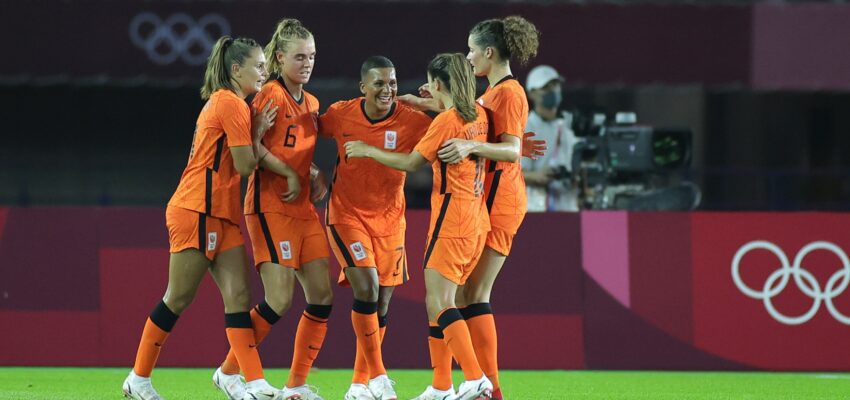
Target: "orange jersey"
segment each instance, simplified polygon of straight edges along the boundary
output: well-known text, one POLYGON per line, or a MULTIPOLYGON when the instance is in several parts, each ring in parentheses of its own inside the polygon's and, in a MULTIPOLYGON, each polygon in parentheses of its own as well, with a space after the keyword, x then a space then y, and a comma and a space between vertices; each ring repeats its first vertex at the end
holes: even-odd
POLYGON ((235 168, 230 150, 231 147, 252 146, 251 123, 251 112, 246 102, 231 91, 222 89, 213 93, 202 109, 197 121, 190 156, 177 188, 167 205, 186 209, 228 220, 238 226, 241 220, 240 203, 240 177, 235 168))
POLYGON ((422 140, 416 145, 415 150, 432 163, 433 175, 433 183, 431 199, 431 214, 429 237, 458 238, 473 238, 482 233, 490 230, 489 217, 483 200, 484 188, 484 158, 470 157, 456 164, 448 164, 439 160, 437 153, 445 141, 454 138, 486 142, 489 123, 485 109, 477 105, 478 116, 476 120, 467 124, 454 109, 439 114, 434 120, 422 140))
POLYGON ((335 139, 338 149, 338 158, 334 173, 327 213, 327 223, 331 225, 338 224, 359 228, 375 238, 394 235, 406 229, 404 188, 406 173, 390 168, 368 158, 346 158, 344 144, 349 141, 360 140, 377 148, 400 153, 409 153, 424 135, 431 121, 430 117, 398 102, 394 103, 388 115, 380 120, 370 120, 365 113, 365 99, 360 98, 335 103, 319 118, 321 134, 335 139))
MULTIPOLYGON (((487 140, 493 143, 500 142, 499 137, 503 134, 513 135, 522 141, 529 111, 527 98, 524 90, 517 80, 512 77, 508 76, 493 87, 488 87, 484 94, 478 100, 480 104, 492 111, 493 115, 493 134, 487 140)), ((487 206, 491 215, 514 215, 525 214, 527 209, 527 203, 525 183, 520 162, 495 162, 488 160, 485 188, 487 195, 487 206)))
POLYGON ((263 144, 275 156, 297 172, 302 190, 297 199, 290 203, 286 203, 279 197, 289 189, 286 178, 259 167, 249 179, 245 202, 244 213, 251 214, 269 212, 282 214, 295 218, 303 219, 318 218, 310 197, 310 185, 309 172, 313 158, 317 135, 317 118, 319 103, 314 96, 303 90, 300 101, 296 100, 285 87, 283 81, 279 78, 266 83, 253 100, 252 105, 258 112, 264 108, 270 99, 278 108, 275 124, 263 137, 263 144))

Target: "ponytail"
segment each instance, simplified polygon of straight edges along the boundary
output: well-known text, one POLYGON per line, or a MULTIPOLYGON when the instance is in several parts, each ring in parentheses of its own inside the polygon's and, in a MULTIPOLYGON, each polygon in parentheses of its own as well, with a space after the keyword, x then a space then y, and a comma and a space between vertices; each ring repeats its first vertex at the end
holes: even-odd
POLYGON ((248 38, 233 38, 229 36, 222 36, 214 45, 207 62, 203 85, 200 90, 201 98, 207 100, 215 92, 220 89, 227 89, 235 92, 236 90, 231 78, 231 66, 234 64, 242 65, 245 59, 249 58, 251 51, 255 48, 260 48, 260 45, 252 39, 248 38))
POLYGON ((530 59, 536 56, 539 44, 539 32, 533 23, 520 16, 510 16, 503 19, 491 19, 477 23, 473 28, 470 33, 475 43, 482 48, 490 47, 496 49, 501 60, 505 61, 514 60, 523 65, 527 64, 530 59))
POLYGON ((275 55, 277 51, 286 52, 289 44, 295 40, 300 39, 307 39, 313 36, 312 34, 299 20, 291 18, 284 18, 279 21, 271 38, 264 50, 267 61, 269 75, 269 79, 274 79, 282 74, 282 66, 275 55))
POLYGON ((434 79, 440 79, 450 94, 455 109, 465 122, 469 123, 477 119, 478 115, 475 104, 475 78, 471 66, 463 54, 457 53, 444 53, 436 56, 428 65, 428 74, 434 79))

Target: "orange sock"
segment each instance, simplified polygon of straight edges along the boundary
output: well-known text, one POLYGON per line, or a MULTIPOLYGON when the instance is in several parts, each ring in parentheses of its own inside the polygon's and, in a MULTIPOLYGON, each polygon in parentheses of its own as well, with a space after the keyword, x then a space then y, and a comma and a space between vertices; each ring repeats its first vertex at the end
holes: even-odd
POLYGON ((285 386, 292 388, 306 384, 307 378, 313 363, 317 356, 321 348, 327 332, 327 323, 331 310, 331 305, 316 305, 308 304, 301 318, 296 332, 293 357, 288 380, 285 386))
POLYGON ((236 357, 246 380, 248 382, 264 378, 264 375, 259 355, 256 346, 255 333, 252 324, 249 312, 241 312, 235 313, 225 314, 226 333, 230 346, 236 357))
MULTIPOLYGON (((370 376, 368 368, 362 348, 358 346, 356 350, 354 369, 352 383, 367 384, 370 376)), ((382 317, 378 317, 380 339, 379 340, 381 347, 383 342, 386 331, 387 316, 386 315, 382 317)))
POLYGON ((498 376, 497 349, 497 332, 494 317, 489 303, 479 303, 470 305, 462 311, 468 327, 477 359, 481 367, 484 372, 494 385, 494 389, 500 388, 498 376))
POLYGON ((377 302, 364 302, 355 299, 351 317, 354 330, 357 338, 358 346, 362 351, 368 370, 369 378, 374 378, 380 375, 386 375, 386 370, 383 364, 381 352, 379 326, 377 315, 377 302))
POLYGON ((160 354, 161 347, 165 342, 178 317, 161 301, 154 309, 146 321, 140 341, 133 369, 136 375, 149 378, 160 354))
POLYGON ((452 354, 457 360, 463 371, 466 380, 476 380, 484 375, 476 358, 468 328, 466 323, 458 309, 454 308, 450 308, 443 311, 438 317, 438 322, 443 332, 445 341, 452 354))
POLYGON ((452 377, 451 373, 452 367, 452 355, 444 339, 443 333, 439 326, 436 322, 429 322, 430 332, 428 339, 429 350, 432 368, 433 368, 432 387, 439 390, 449 390, 452 386, 452 377))
MULTIPOLYGON (((269 333, 272 327, 280 318, 264 300, 263 302, 254 307, 250 312, 250 316, 255 335, 255 342, 259 345, 269 333)), ((240 373, 239 365, 234 352, 230 348, 224 362, 221 365, 222 372, 229 375, 234 375, 240 373)))

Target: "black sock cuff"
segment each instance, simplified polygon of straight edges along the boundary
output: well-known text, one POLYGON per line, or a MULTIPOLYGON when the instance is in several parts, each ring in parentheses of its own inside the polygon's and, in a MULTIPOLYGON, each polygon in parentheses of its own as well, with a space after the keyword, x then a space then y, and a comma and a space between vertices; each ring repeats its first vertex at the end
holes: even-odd
POLYGON ((315 318, 327 320, 331 313, 332 305, 325 305, 307 304, 305 311, 306 313, 315 318))
POLYGON ((386 314, 382 316, 379 315, 378 318, 379 327, 382 328, 386 327, 387 326, 388 318, 386 314))
POLYGON ((490 303, 475 303, 477 304, 472 304, 460 310, 461 314, 462 314, 464 319, 470 319, 479 316, 489 314, 493 314, 492 309, 490 303))
POLYGON ((166 305, 164 301, 160 301, 155 307, 151 313, 150 316, 151 321, 161 329, 166 332, 170 332, 173 328, 179 316, 172 312, 166 305))
POLYGON ((225 313, 225 324, 226 328, 253 328, 249 312, 239 312, 235 313, 225 313))
POLYGON ((442 331, 442 328, 438 326, 430 326, 429 329, 429 336, 436 339, 444 339, 444 335, 442 331))
POLYGON ((441 330, 443 330, 454 322, 459 321, 464 319, 460 312, 457 308, 451 308, 446 310, 439 316, 438 321, 439 326, 441 330))
POLYGON ((378 302, 367 302, 354 299, 352 309, 356 312, 362 314, 373 314, 377 313, 378 306, 378 302))
POLYGON ((255 309, 260 316, 267 321, 270 325, 274 325, 281 317, 270 307, 266 301, 264 301, 255 306, 255 309))

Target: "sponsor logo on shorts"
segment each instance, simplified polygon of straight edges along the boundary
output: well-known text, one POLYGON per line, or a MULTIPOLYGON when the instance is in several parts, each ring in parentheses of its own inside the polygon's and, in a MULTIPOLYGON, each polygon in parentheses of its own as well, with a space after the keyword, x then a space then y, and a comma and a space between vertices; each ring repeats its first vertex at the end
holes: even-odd
POLYGON ((291 246, 290 241, 281 241, 279 244, 282 258, 287 260, 292 259, 291 246))
POLYGON ((395 131, 391 131, 387 130, 389 131, 385 131, 385 139, 384 148, 386 149, 393 150, 397 148, 397 132, 395 131))
POLYGON ((366 258, 367 256, 364 247, 360 241, 356 241, 349 246, 352 251, 356 260, 362 260, 366 258))
POLYGON ((217 232, 209 232, 208 234, 207 247, 207 251, 213 251, 216 249, 217 241, 217 232))

